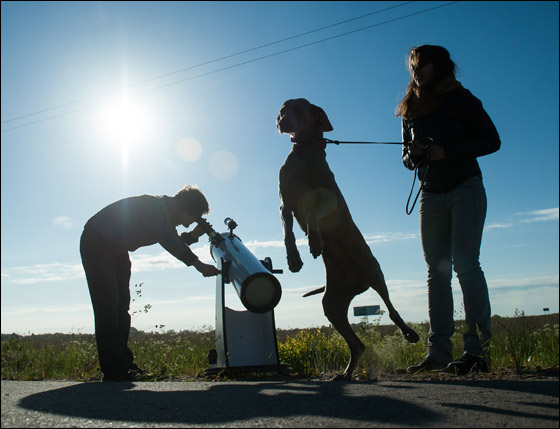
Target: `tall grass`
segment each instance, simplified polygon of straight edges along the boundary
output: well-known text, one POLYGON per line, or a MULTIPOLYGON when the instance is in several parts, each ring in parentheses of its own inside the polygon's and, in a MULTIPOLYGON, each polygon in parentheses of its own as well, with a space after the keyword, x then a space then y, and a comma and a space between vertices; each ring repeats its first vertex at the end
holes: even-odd
POLYGON ((64 379, 85 380, 99 375, 99 369, 95 339, 93 335, 69 334, 71 335, 51 334, 47 335, 33 335, 24 337, 14 336, 2 340, 1 350, 2 364, 2 379, 38 380, 45 379, 64 379))
MULTIPOLYGON (((50 334, 24 336, 2 335, 1 355, 2 359, 2 379, 31 380, 54 379, 88 380, 99 379, 101 374, 98 364, 95 337, 87 334, 50 334)), ((558 315, 527 317, 520 311, 511 318, 493 317, 493 337, 491 345, 491 371, 508 370, 519 371, 551 368, 557 371, 559 364, 559 338, 558 315)), ((201 377, 208 366, 207 352, 215 347, 214 331, 207 327, 198 331, 131 333, 129 344, 134 353, 137 364, 151 373, 153 380, 177 380, 201 377)), ((308 329, 277 332, 280 362, 289 366, 291 374, 306 377, 329 375, 343 371, 349 359, 349 351, 344 340, 332 327, 308 329)), ((409 344, 395 326, 381 326, 370 324, 356 327, 355 331, 366 347, 356 370, 357 375, 366 378, 374 378, 380 374, 392 374, 420 361, 425 356, 428 328, 426 324, 412 325, 421 337, 417 344, 409 344)), ((462 335, 465 330, 464 322, 458 320, 452 342, 457 358, 462 352, 462 335)))
POLYGON ((497 317, 493 317, 493 327, 502 334, 495 337, 492 342, 492 361, 494 366, 501 366, 512 367, 516 372, 526 368, 537 368, 558 367, 559 343, 559 329, 558 320, 554 323, 540 323, 534 318, 526 317, 523 312, 516 310, 514 317, 509 319, 497 317))

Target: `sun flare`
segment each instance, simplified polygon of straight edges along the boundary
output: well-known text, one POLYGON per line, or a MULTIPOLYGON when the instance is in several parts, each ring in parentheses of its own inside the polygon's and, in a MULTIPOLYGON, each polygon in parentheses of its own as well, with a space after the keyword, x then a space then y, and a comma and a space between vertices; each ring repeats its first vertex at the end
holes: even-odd
POLYGON ((122 99, 109 105, 102 111, 101 124, 103 135, 114 143, 129 146, 138 144, 149 140, 152 127, 152 116, 147 108, 140 102, 131 100, 127 97, 123 97, 122 99))

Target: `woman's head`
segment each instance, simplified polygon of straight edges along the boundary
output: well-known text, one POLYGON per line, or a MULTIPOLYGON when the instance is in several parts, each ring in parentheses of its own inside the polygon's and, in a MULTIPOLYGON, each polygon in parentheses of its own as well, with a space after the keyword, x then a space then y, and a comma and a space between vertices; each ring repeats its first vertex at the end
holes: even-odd
POLYGON ((411 49, 407 57, 407 67, 411 75, 411 80, 413 80, 417 86, 431 85, 436 83, 445 78, 451 77, 455 78, 456 65, 451 59, 448 51, 444 47, 432 45, 422 45, 411 49))
MULTIPOLYGON (((426 111, 421 109, 412 108, 413 100, 422 99, 421 104, 426 105, 428 99, 433 96, 440 97, 451 90, 460 87, 460 83, 455 80, 456 67, 455 63, 451 60, 449 52, 444 48, 440 46, 428 45, 417 46, 409 50, 406 60, 406 64, 411 77, 407 86, 405 95, 398 105, 395 112, 396 116, 401 116, 406 119, 426 111)), ((432 103, 437 103, 432 100, 432 103)))

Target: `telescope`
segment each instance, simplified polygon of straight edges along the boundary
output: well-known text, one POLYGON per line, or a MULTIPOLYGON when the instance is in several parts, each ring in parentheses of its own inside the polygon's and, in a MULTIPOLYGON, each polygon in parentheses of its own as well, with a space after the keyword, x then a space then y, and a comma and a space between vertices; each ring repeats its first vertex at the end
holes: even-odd
POLYGON ((245 246, 239 238, 232 231, 238 226, 232 218, 226 218, 224 222, 230 231, 219 235, 206 220, 200 218, 197 222, 204 227, 205 231, 209 237, 211 245, 210 250, 211 255, 221 271, 224 283, 232 283, 243 305, 250 311, 256 313, 265 313, 276 307, 281 297, 281 285, 273 273, 282 273, 282 270, 273 270, 270 258, 266 258, 262 261, 258 260, 245 246))
POLYGON ((198 218, 197 223, 203 227, 210 240, 210 252, 220 272, 216 280, 216 349, 210 350, 208 357, 210 368, 205 371, 208 375, 218 374, 223 370, 239 372, 267 371, 282 370, 279 359, 273 310, 281 299, 281 284, 273 274, 282 272, 282 270, 274 270, 270 258, 258 260, 232 231, 238 226, 232 218, 226 218, 224 222, 230 231, 218 234, 204 218, 198 218), (228 282, 232 284, 247 311, 236 311, 226 306, 225 287, 228 282))

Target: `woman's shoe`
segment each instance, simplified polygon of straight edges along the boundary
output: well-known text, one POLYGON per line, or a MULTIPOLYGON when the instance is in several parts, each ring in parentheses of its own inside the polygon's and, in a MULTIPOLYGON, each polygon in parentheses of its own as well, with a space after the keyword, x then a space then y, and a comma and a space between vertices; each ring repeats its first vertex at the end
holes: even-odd
POLYGON ((426 357, 422 362, 417 365, 411 366, 406 369, 407 373, 413 373, 437 371, 445 368, 446 365, 430 357, 426 357))

